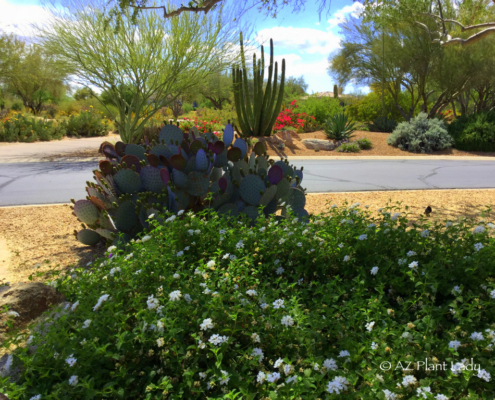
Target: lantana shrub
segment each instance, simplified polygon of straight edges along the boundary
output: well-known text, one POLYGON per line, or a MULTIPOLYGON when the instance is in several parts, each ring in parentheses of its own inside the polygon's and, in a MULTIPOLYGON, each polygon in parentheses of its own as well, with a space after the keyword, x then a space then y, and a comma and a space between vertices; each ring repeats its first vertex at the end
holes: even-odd
MULTIPOLYGON (((29 346, 15 349, 9 368, 23 368, 17 384, 0 377, 0 390, 12 399, 330 399, 489 399, 495 391, 493 345, 495 337, 495 245, 492 233, 495 225, 483 222, 475 226, 465 219, 443 223, 423 219, 410 225, 406 212, 387 206, 378 215, 354 205, 342 208, 334 207, 307 222, 292 218, 285 220, 259 219, 255 225, 210 214, 155 215, 151 221, 151 232, 121 249, 113 247, 90 267, 73 269, 69 274, 62 274, 52 282, 70 301, 56 321, 49 320, 28 338, 29 346)), ((4 347, 21 343, 21 335, 4 342, 4 347)))

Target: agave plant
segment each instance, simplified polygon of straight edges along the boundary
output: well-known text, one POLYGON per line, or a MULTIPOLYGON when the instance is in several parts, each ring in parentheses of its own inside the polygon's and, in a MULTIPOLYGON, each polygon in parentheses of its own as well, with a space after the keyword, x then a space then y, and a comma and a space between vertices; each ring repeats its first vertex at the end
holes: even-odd
POLYGON ((343 113, 335 115, 324 122, 324 127, 323 125, 327 138, 337 141, 348 140, 354 136, 352 134, 355 130, 355 124, 352 122, 350 122, 347 115, 343 113))
POLYGON ((269 159, 263 142, 256 143, 252 153, 248 155, 248 145, 242 137, 235 139, 232 125, 228 124, 225 128, 222 142, 212 132, 201 135, 195 127, 187 134, 174 125, 165 125, 159 135, 159 143, 129 144, 118 142, 114 145, 107 142, 102 144, 101 149, 106 159, 99 162, 99 169, 94 171, 95 183, 87 182, 87 196, 86 200, 73 201, 74 213, 83 225, 83 230, 74 233, 79 241, 87 245, 94 245, 104 238, 110 241, 116 239, 119 233, 124 233, 124 240, 129 240, 148 226, 149 215, 159 212, 168 211, 176 213, 182 210, 198 211, 208 208, 216 210, 219 214, 233 216, 246 215, 254 221, 260 214, 260 206, 264 206, 263 213, 269 215, 281 209, 284 216, 289 208, 300 217, 307 217, 305 192, 300 185, 303 178, 303 172, 290 165, 287 160, 274 161, 269 159))

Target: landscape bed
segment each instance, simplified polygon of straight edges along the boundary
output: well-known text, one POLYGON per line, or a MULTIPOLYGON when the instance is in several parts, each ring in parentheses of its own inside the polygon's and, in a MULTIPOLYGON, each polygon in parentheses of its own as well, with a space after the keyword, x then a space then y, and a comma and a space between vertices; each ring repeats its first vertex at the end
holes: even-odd
MULTIPOLYGON (((294 144, 298 147, 293 149, 286 147, 282 150, 275 145, 270 143, 270 138, 257 138, 268 144, 267 153, 271 156, 289 157, 289 160, 295 156, 319 157, 324 156, 347 157, 352 156, 369 156, 406 157, 425 156, 429 157, 440 156, 459 156, 490 157, 495 157, 495 152, 463 151, 455 149, 450 149, 434 152, 429 154, 413 153, 401 150, 392 146, 388 145, 386 141, 389 134, 378 132, 356 131, 354 139, 366 138, 372 141, 372 148, 368 150, 363 150, 358 153, 347 153, 336 151, 320 150, 316 153, 314 149, 307 149, 301 142, 301 140, 314 138, 322 140, 327 140, 324 131, 316 131, 316 132, 296 134, 300 140, 295 139, 294 144)), ((97 148, 83 151, 50 156, 45 159, 47 161, 53 161, 62 158, 75 158, 102 157, 97 148)), ((113 137, 110 142, 117 141, 113 137)))
MULTIPOLYGON (((152 229, 147 235, 122 249, 112 247, 89 269, 81 267, 54 277, 50 284, 62 292, 70 302, 57 322, 46 327, 48 334, 33 333, 26 348, 19 347, 10 361, 13 369, 23 364, 24 371, 16 385, 3 378, 0 387, 10 398, 83 399, 91 398, 202 399, 239 398, 254 399, 345 398, 360 399, 433 398, 438 399, 489 398, 494 389, 491 377, 495 370, 491 354, 495 331, 495 249, 492 223, 482 222, 476 226, 463 220, 444 223, 420 220, 411 227, 404 213, 389 206, 374 214, 356 204, 343 208, 335 207, 307 223, 293 218, 283 221, 260 218, 253 227, 249 223, 206 214, 156 215, 151 218, 152 229), (436 366, 432 372, 417 364, 427 359, 436 366), (408 371, 399 362, 410 362, 408 371)), ((4 344, 16 346, 28 337, 21 335, 4 344)))

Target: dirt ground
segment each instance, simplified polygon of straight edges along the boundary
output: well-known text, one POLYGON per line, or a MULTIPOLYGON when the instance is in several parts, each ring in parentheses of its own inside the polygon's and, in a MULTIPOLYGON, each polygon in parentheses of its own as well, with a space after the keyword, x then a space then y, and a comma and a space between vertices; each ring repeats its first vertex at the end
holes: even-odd
POLYGON ((336 156, 340 157, 371 156, 396 156, 400 157, 409 156, 468 156, 491 157, 495 157, 495 152, 469 152, 452 149, 438 151, 428 154, 414 153, 403 151, 398 148, 387 145, 386 140, 389 134, 377 132, 355 131, 353 140, 364 138, 369 138, 374 146, 368 150, 362 150, 358 153, 345 153, 334 150, 320 150, 317 152, 313 149, 308 149, 302 144, 302 140, 312 138, 327 140, 324 131, 315 131, 317 132, 296 134, 293 141, 296 148, 290 148, 286 147, 282 152, 277 146, 264 138, 261 139, 268 143, 268 154, 272 156, 290 157, 293 156, 336 156))
MULTIPOLYGON (((310 133, 294 134, 294 138, 293 143, 295 147, 282 150, 278 148, 276 143, 272 143, 270 138, 260 137, 256 139, 267 143, 268 154, 273 157, 277 156, 281 157, 306 156, 331 156, 344 157, 367 156, 395 156, 399 157, 410 156, 454 156, 495 157, 495 152, 470 152, 453 149, 438 151, 428 154, 422 154, 406 152, 391 146, 386 143, 386 139, 389 134, 385 133, 360 131, 356 131, 353 140, 360 138, 367 138, 371 140, 373 144, 372 148, 368 150, 363 150, 358 153, 344 153, 336 151, 320 150, 317 152, 313 149, 308 149, 302 144, 302 140, 312 138, 327 140, 324 131, 319 131, 310 133)), ((44 158, 43 161, 53 161, 58 159, 100 157, 102 156, 97 148, 93 149, 57 155, 44 158)), ((110 140, 106 139, 112 143, 116 141, 113 135, 110 140)))
MULTIPOLYGON (((0 269, 4 270, 7 282, 27 282, 30 274, 55 269, 64 269, 76 264, 85 265, 94 258, 102 255, 106 248, 101 244, 95 248, 90 248, 79 243, 71 233, 76 229, 80 229, 80 224, 67 204, 58 206, 14 207, 0 208, 0 236, 6 244, 6 260, 0 260, 0 269)), ((420 217, 429 204, 433 210, 431 217, 432 222, 437 218, 441 220, 463 217, 479 219, 482 211, 489 205, 495 208, 495 188, 486 190, 444 190, 410 191, 366 192, 319 194, 308 194, 306 209, 311 213, 321 213, 333 204, 342 205, 347 201, 348 205, 359 202, 363 208, 367 204, 374 213, 378 208, 386 206, 388 202, 402 202, 402 207, 409 206, 410 219, 414 220, 420 217)), ((486 221, 493 221, 494 217, 488 217, 486 221)), ((34 280, 43 280, 35 277, 34 280)))

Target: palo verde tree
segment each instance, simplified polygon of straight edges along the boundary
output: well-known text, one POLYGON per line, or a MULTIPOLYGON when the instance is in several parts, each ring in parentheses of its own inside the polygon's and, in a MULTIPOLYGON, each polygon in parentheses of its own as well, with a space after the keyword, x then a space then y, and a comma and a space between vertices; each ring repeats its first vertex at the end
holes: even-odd
POLYGON ((468 1, 446 0, 402 0, 398 2, 394 0, 364 0, 365 12, 368 18, 379 19, 381 24, 392 24, 399 20, 420 26, 429 35, 431 42, 440 44, 443 48, 458 44, 468 46, 495 34, 495 2, 491 0, 476 0, 468 1), (423 22, 425 17, 429 19, 432 24, 423 22))
POLYGON ((109 9, 102 5, 95 4, 91 7, 86 7, 80 3, 70 2, 64 10, 51 9, 55 16, 48 27, 40 31, 45 44, 54 54, 58 54, 73 66, 79 83, 86 86, 91 85, 100 89, 120 111, 115 121, 122 140, 127 143, 140 141, 145 124, 159 109, 173 102, 182 92, 197 84, 209 74, 222 69, 232 61, 235 31, 225 26, 220 8, 205 15, 186 13, 163 20, 155 11, 149 10, 142 12, 134 19, 129 10, 110 18, 109 9), (129 87, 134 92, 129 99, 129 87))
POLYGON ((37 44, 29 45, 12 35, 3 35, 0 39, 0 79, 6 90, 21 99, 25 107, 31 110, 33 114, 38 114, 42 109, 43 105, 49 101, 60 98, 66 92, 66 82, 71 70, 69 65, 63 60, 47 50, 43 45, 37 44))

